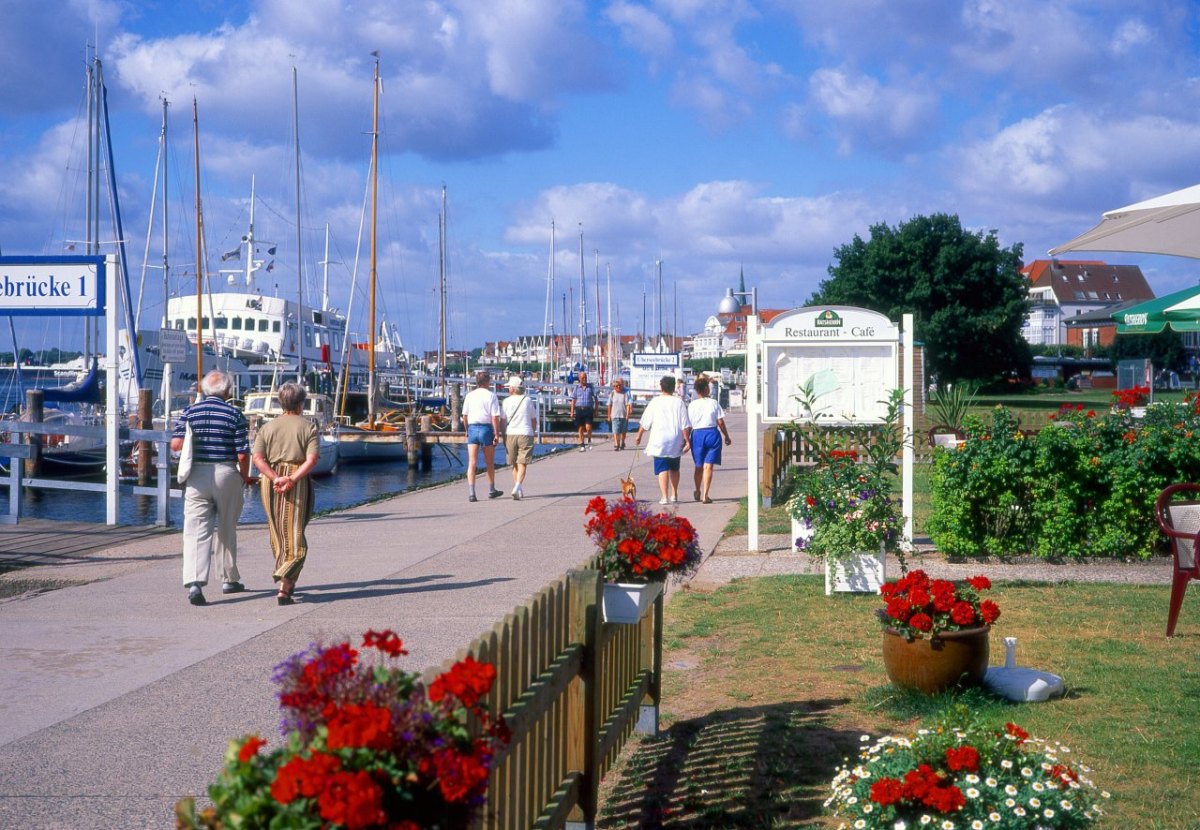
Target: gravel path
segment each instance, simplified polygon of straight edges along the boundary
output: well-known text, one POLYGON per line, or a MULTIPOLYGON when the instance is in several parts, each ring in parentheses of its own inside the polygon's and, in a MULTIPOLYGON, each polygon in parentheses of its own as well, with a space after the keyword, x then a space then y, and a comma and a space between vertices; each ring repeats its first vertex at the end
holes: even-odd
MULTIPOLYGON (((1146 561, 1116 561, 1109 559, 1068 560, 1055 562, 1033 557, 953 561, 934 550, 927 540, 918 540, 917 552, 907 557, 909 568, 921 568, 934 577, 958 579, 982 573, 997 581, 1023 580, 1052 583, 1067 582, 1170 585, 1173 566, 1169 557, 1159 557, 1146 561)), ((806 555, 791 550, 789 534, 760 534, 760 551, 746 551, 747 536, 731 536, 723 539, 689 584, 694 589, 713 588, 736 578, 799 573, 821 574, 822 568, 806 555)), ((887 573, 893 575, 900 573, 899 563, 894 556, 888 556, 887 573)))

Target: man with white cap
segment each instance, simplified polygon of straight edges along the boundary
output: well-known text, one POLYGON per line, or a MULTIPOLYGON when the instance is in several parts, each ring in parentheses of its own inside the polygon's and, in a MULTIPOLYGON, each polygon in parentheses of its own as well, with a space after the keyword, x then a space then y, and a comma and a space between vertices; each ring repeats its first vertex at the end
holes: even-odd
POLYGON ((513 488, 511 496, 514 500, 520 500, 523 496, 523 484, 527 466, 533 458, 534 437, 537 429, 537 418, 536 409, 531 399, 525 394, 523 381, 520 376, 512 375, 507 382, 509 394, 502 403, 505 424, 504 429, 506 458, 511 466, 513 478, 513 488))

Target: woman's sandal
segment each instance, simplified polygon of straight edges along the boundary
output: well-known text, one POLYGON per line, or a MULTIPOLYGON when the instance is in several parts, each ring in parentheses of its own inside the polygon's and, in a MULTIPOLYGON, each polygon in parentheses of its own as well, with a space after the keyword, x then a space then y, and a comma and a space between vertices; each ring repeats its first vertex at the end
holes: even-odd
POLYGON ((294 590, 294 585, 288 587, 285 583, 281 583, 281 586, 278 591, 277 598, 278 605, 282 606, 294 604, 294 599, 292 595, 294 590))

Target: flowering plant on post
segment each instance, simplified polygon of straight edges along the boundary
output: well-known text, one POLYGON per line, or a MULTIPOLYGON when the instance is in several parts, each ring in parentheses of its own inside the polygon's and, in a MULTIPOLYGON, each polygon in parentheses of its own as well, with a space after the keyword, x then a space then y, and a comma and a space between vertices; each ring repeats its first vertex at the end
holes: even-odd
POLYGON ((797 425, 814 451, 816 464, 796 475, 788 511, 800 529, 794 546, 818 560, 844 562, 859 554, 895 553, 899 558, 903 570, 905 566, 902 505, 898 495, 897 457, 904 447, 899 427, 904 390, 893 390, 886 401, 886 413, 882 423, 874 427, 856 426, 835 429, 812 422, 797 425))
POLYGON ((179 828, 345 827, 351 830, 455 830, 468 827, 484 801, 492 760, 509 739, 503 721, 488 716, 482 701, 496 679, 495 667, 466 657, 425 687, 417 674, 398 668, 393 662, 406 653, 401 640, 391 631, 366 631, 361 648, 375 653, 366 660, 347 642, 325 647, 314 645, 277 666, 273 680, 279 685, 283 745, 264 751, 268 742, 255 735, 231 741, 224 768, 208 791, 214 805, 197 812, 194 799, 183 799, 176 807, 179 828))
POLYGON ((825 808, 848 823, 841 825, 866 830, 893 830, 897 828, 1039 828, 1043 830, 1066 830, 1087 827, 1099 820, 1110 793, 1098 790, 1088 776, 1090 769, 1069 759, 1069 748, 1033 737, 1018 725, 1009 722, 1002 730, 979 724, 962 703, 949 708, 933 727, 909 736, 886 736, 863 748, 855 762, 839 768, 831 784, 832 794, 824 803, 825 808))
POLYGON ((611 502, 598 495, 589 501, 584 514, 591 517, 585 524, 585 530, 595 543, 600 559, 600 568, 606 580, 627 583, 640 583, 665 580, 668 575, 687 573, 700 565, 702 554, 695 529, 686 518, 665 512, 654 513, 635 500, 623 499, 611 502))

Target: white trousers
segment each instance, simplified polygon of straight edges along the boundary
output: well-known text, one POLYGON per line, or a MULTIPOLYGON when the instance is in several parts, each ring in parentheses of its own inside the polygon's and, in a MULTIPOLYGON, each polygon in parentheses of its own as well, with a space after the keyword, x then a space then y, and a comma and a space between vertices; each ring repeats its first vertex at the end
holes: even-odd
POLYGON ((187 479, 184 492, 183 559, 183 584, 187 586, 193 583, 207 584, 214 552, 217 556, 222 582, 240 582, 240 575, 236 564, 237 550, 236 530, 244 503, 243 482, 236 462, 217 463, 195 462, 187 479))

